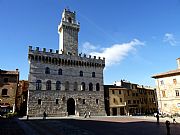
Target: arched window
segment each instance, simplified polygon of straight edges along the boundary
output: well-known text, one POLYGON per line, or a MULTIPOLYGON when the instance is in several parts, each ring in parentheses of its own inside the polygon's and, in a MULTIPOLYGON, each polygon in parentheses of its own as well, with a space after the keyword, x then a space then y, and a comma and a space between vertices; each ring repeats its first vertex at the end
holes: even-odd
POLYGON ((58 75, 62 75, 62 69, 59 69, 58 71, 58 75))
POLYGON ((65 83, 65 90, 69 90, 69 82, 67 80, 65 83))
POLYGON ((2 96, 7 96, 7 94, 8 90, 6 89, 2 89, 2 96))
POLYGON ((100 90, 100 86, 98 82, 96 85, 96 91, 99 91, 100 90))
POLYGON ((36 90, 41 90, 42 87, 41 80, 37 80, 36 83, 36 90))
POLYGON ((77 82, 74 82, 74 91, 77 91, 78 90, 78 86, 77 82))
POLYGON ((45 74, 50 74, 50 69, 51 68, 47 67, 45 69, 45 74))
POLYGON ((83 77, 83 71, 80 71, 80 76, 83 77))
POLYGON ((51 81, 49 79, 46 83, 46 90, 51 90, 51 81))
POLYGON ((95 72, 92 72, 92 77, 95 77, 95 72))
POLYGON ((89 83, 89 91, 93 91, 93 84, 91 83, 89 83))
POLYGON ((69 24, 70 23, 72 23, 72 20, 70 16, 68 19, 69 24))
POLYGON ((85 91, 85 83, 83 81, 81 84, 81 90, 84 91, 85 91))
POLYGON ((62 82, 58 81, 56 83, 56 90, 61 90, 61 83, 62 82))

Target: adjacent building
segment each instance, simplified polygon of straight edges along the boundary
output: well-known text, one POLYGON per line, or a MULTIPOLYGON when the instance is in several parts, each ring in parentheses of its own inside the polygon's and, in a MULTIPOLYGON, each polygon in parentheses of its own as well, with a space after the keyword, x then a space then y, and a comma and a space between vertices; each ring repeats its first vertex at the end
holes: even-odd
POLYGON ((16 95, 16 112, 19 114, 17 115, 24 116, 26 115, 27 107, 27 103, 28 89, 29 84, 27 80, 20 80, 18 85, 18 89, 16 95))
POLYGON ((171 115, 176 114, 180 114, 180 58, 177 59, 178 68, 174 70, 169 71, 162 73, 157 74, 152 76, 153 79, 154 77, 156 84, 157 94, 158 106, 159 112, 171 115))
POLYGON ((14 113, 16 108, 16 94, 18 89, 19 77, 19 72, 17 68, 15 71, 11 71, 1 70, 0 68, 0 113, 6 113, 10 112, 14 113))
POLYGON ((92 115, 105 115, 104 102, 103 74, 103 70, 105 66, 105 58, 98 57, 84 54, 78 54, 78 33, 80 28, 80 24, 76 21, 76 13, 66 9, 62 12, 62 17, 60 25, 58 26, 59 40, 59 49, 54 52, 51 48, 48 52, 46 48, 44 48, 41 51, 38 46, 34 50, 30 45, 28 56, 30 66, 29 75, 28 82, 29 80, 28 96, 27 115, 32 116, 42 116, 43 112, 46 112, 50 116, 64 116, 73 115, 80 116, 84 115, 84 112, 88 112, 90 111, 92 115))
POLYGON ((151 114, 157 111, 156 95, 155 90, 154 88, 149 87, 131 83, 123 80, 119 81, 121 82, 117 82, 113 85, 106 85, 104 86, 105 92, 105 106, 107 115, 115 115, 113 116, 120 115, 140 115, 151 114))

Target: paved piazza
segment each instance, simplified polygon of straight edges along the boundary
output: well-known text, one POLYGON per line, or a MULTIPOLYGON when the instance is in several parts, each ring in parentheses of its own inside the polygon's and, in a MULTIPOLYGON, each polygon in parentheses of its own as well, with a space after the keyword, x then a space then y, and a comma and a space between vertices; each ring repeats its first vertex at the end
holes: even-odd
POLYGON ((159 126, 156 122, 156 118, 154 117, 146 117, 142 116, 140 117, 95 117, 89 118, 75 117, 53 118, 48 118, 44 121, 41 117, 37 118, 31 118, 27 121, 25 118, 15 119, 0 119, 0 135, 167 135, 166 130, 165 121, 168 120, 171 122, 170 128, 171 130, 171 135, 179 135, 180 133, 180 120, 179 118, 177 119, 178 123, 173 124, 172 119, 168 118, 160 118, 160 122, 159 126))

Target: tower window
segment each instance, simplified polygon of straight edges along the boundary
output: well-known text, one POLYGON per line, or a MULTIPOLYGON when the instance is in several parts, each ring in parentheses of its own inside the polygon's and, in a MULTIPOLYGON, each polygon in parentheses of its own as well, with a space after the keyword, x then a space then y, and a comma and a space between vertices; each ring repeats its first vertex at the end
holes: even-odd
POLYGON ((56 90, 60 90, 61 88, 61 83, 62 82, 58 81, 56 83, 56 90))
POLYGON ((69 24, 70 23, 72 23, 72 20, 70 16, 68 19, 69 24))
POLYGON ((92 77, 95 77, 95 72, 92 72, 92 77))
POLYGON ((58 75, 62 75, 62 69, 59 69, 58 71, 58 75))
POLYGON ((38 99, 38 105, 41 105, 41 99, 38 99))
POLYGON ((56 99, 56 104, 59 104, 59 99, 56 99))
POLYGON ((37 80, 36 83, 36 90, 41 90, 42 84, 41 85, 41 80, 37 80))
POLYGON ((96 85, 96 91, 99 91, 100 90, 100 86, 98 82, 96 85))
POLYGON ((93 91, 93 84, 91 83, 89 83, 89 91, 93 91))
POLYGON ((46 90, 51 90, 51 81, 49 79, 46 83, 46 90))
POLYGON ((50 74, 50 69, 51 68, 47 67, 45 69, 45 74, 50 74))
POLYGON ((85 99, 83 99, 83 104, 85 104, 85 99))
POLYGON ((96 104, 98 105, 99 104, 99 100, 97 98, 96 100, 96 104))
POLYGON ((81 84, 81 90, 84 91, 85 91, 85 83, 83 81, 81 84))
POLYGON ((80 71, 80 76, 83 77, 83 71, 80 71))

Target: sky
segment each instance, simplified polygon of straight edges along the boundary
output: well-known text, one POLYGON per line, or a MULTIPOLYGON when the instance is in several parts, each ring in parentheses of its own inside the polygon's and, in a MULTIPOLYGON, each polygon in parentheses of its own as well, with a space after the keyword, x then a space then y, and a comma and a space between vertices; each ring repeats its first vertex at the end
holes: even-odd
POLYGON ((20 79, 28 80, 29 65, 27 55, 28 57, 28 46, 30 46, 58 50, 59 46, 59 37, 57 29, 60 22, 62 13, 64 8, 68 8, 72 11, 76 11, 77 19, 80 23, 79 42, 79 53, 83 53, 100 56, 106 58, 106 66, 104 70, 104 84, 112 84, 116 81, 125 80, 142 85, 155 86, 155 81, 151 77, 152 75, 172 70, 177 69, 176 59, 180 57, 180 0, 97 0, 26 0, 0 0, 0 69, 7 70, 14 70, 18 68, 20 72, 20 79))

